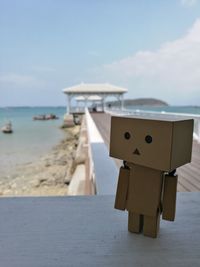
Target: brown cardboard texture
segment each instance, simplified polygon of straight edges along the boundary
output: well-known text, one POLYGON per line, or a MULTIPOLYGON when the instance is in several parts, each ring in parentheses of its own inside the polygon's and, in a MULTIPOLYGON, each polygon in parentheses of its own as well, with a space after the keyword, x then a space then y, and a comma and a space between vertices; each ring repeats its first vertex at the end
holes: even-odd
POLYGON ((142 231, 143 225, 143 215, 138 214, 131 212, 129 212, 128 215, 128 230, 131 232, 136 233, 140 233, 142 231))
POLYGON ((193 120, 176 120, 168 118, 167 120, 149 119, 142 117, 112 117, 111 124, 110 155, 125 161, 124 166, 120 171, 116 200, 116 207, 124 210, 125 206, 129 213, 128 229, 132 232, 139 232, 143 229, 143 234, 152 237, 156 237, 159 230, 161 208, 163 203, 163 219, 170 220, 174 220, 175 216, 177 178, 177 176, 173 176, 176 168, 185 164, 191 161, 191 153, 193 137, 193 120), (171 173, 165 176, 165 172, 171 173), (126 168, 126 173, 123 172, 126 168), (126 179, 121 178, 126 177, 126 179))
POLYGON ((135 165, 130 168, 130 176, 128 192, 127 206, 127 210, 135 213, 140 214, 151 216, 156 216, 157 212, 160 207, 161 199, 162 185, 163 177, 163 173, 160 171, 140 166, 135 165))
POLYGON ((170 171, 191 161, 191 153, 193 133, 193 119, 185 120, 170 120, 172 119, 165 120, 151 119, 136 117, 112 117, 111 122, 110 151, 110 156, 140 165, 151 168, 164 171, 170 171))
POLYGON ((158 211, 156 215, 156 216, 153 217, 149 216, 144 216, 144 220, 143 231, 144 235, 147 236, 151 237, 156 238, 159 231, 160 223, 160 212, 158 211))
POLYGON ((128 193, 129 177, 130 173, 129 169, 127 169, 121 166, 119 174, 117 190, 116 194, 115 203, 115 208, 121 210, 125 210, 126 206, 127 195, 128 193))
POLYGON ((177 186, 178 176, 172 176, 166 175, 164 179, 164 183, 163 202, 163 211, 162 218, 165 220, 174 221, 175 217, 176 205, 176 196, 177 186))

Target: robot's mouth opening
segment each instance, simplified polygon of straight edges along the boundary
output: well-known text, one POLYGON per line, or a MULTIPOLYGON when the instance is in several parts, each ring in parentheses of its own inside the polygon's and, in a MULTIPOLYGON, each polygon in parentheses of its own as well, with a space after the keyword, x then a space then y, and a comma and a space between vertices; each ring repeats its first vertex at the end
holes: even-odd
POLYGON ((136 148, 134 152, 133 153, 133 154, 138 155, 140 155, 140 153, 138 149, 136 148))

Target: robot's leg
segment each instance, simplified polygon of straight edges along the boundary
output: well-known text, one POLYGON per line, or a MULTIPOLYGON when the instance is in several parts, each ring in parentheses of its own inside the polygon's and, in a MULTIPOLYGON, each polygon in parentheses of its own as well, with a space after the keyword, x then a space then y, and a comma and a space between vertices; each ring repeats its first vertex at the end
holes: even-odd
POLYGON ((128 229, 129 231, 134 233, 138 233, 142 231, 143 221, 143 215, 142 215, 135 213, 129 211, 128 216, 128 229))
POLYGON ((160 212, 158 211, 157 215, 155 217, 149 216, 144 215, 144 219, 143 232, 145 236, 147 236, 151 237, 156 238, 159 231, 160 221, 160 212))

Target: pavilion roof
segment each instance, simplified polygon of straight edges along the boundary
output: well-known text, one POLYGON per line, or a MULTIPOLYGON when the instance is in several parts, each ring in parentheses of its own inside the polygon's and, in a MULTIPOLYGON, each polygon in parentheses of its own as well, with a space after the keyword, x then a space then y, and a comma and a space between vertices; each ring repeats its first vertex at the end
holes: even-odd
POLYGON ((109 84, 91 84, 81 83, 81 84, 71 87, 63 89, 63 92, 67 94, 69 93, 73 94, 91 94, 104 93, 108 94, 115 93, 113 94, 120 93, 118 94, 124 93, 128 91, 127 89, 109 84))
POLYGON ((84 96, 80 96, 82 95, 79 96, 74 99, 77 101, 85 101, 87 99, 89 101, 98 101, 102 100, 102 97, 101 97, 97 95, 92 95, 88 97, 84 96))

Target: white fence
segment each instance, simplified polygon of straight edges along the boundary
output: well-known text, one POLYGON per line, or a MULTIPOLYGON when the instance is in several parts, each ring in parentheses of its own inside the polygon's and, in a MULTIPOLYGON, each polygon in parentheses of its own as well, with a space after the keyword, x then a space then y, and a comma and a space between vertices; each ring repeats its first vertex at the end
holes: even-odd
POLYGON ((95 189, 95 193, 98 195, 114 195, 116 191, 117 182, 118 174, 118 170, 116 165, 114 161, 109 157, 109 153, 107 148, 102 137, 97 128, 87 108, 85 111, 86 121, 88 136, 88 146, 89 163, 88 170, 89 170, 88 174, 90 182, 94 185, 95 189))
POLYGON ((161 111, 163 112, 149 111, 137 109, 134 110, 130 109, 122 109, 124 110, 116 109, 107 109, 106 112, 111 114, 114 115, 128 115, 141 116, 145 115, 149 117, 155 117, 155 116, 159 118, 159 117, 161 118, 174 117, 174 119, 194 119, 194 131, 193 135, 194 139, 198 141, 200 144, 200 115, 195 114, 181 113, 176 113, 161 111))

